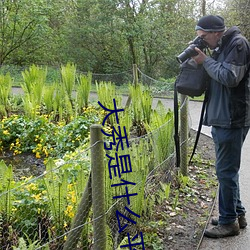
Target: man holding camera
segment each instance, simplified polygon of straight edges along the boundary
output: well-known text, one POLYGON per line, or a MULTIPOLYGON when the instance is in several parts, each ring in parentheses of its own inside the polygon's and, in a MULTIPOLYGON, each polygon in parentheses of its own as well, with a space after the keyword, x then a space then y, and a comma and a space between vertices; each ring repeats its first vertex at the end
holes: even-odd
POLYGON ((201 50, 196 47, 195 49, 198 55, 192 57, 198 64, 202 64, 211 79, 209 83, 208 92, 208 100, 203 125, 212 126, 212 135, 215 146, 216 158, 216 172, 219 183, 219 219, 212 219, 213 227, 205 231, 205 236, 215 238, 220 238, 230 236, 238 235, 241 228, 245 228, 247 224, 245 216, 246 211, 242 204, 240 199, 239 182, 239 174, 242 146, 248 132, 250 124, 250 78, 249 74, 250 70, 250 46, 248 41, 241 34, 240 30, 234 26, 227 30, 225 29, 224 20, 221 16, 208 15, 201 18, 198 22, 195 28, 197 35, 205 41, 213 52, 211 57, 204 54, 201 50))

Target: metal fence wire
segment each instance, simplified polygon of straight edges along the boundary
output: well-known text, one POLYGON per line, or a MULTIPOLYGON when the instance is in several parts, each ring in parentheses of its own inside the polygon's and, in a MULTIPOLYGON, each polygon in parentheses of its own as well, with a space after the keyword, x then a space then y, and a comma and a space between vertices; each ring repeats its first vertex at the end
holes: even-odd
MULTIPOLYGON (((156 129, 151 129, 151 132, 139 137, 126 138, 125 134, 119 136, 119 144, 112 140, 114 132, 110 131, 104 134, 102 125, 93 125, 90 132, 91 136, 91 141, 88 148, 77 149, 73 158, 69 155, 59 160, 48 159, 46 163, 39 165, 40 173, 32 176, 16 176, 16 170, 2 160, 0 166, 0 249, 50 249, 54 250, 85 249, 107 250, 116 249, 144 249, 143 238, 147 232, 141 230, 141 223, 150 220, 155 202, 161 200, 161 185, 170 183, 175 169, 175 158, 173 134, 174 134, 173 116, 170 115, 168 120, 156 129), (20 183, 18 188, 14 183, 20 183)), ((187 101, 183 101, 181 108, 186 110, 187 101)), ((114 129, 118 130, 119 127, 117 123, 114 129)), ((184 139, 182 145, 187 143, 184 139)))

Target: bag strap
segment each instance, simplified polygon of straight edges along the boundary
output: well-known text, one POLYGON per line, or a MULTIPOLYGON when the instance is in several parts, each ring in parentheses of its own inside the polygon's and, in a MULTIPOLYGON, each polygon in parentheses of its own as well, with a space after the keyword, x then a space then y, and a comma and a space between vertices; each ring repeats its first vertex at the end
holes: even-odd
POLYGON ((198 143, 202 127, 203 119, 205 111, 207 100, 207 91, 206 89, 205 94, 204 101, 203 101, 200 117, 198 129, 196 135, 196 137, 192 153, 190 157, 189 164, 192 162, 192 159, 195 153, 198 143))
POLYGON ((174 137, 176 153, 176 167, 180 168, 180 147, 179 132, 179 128, 178 130, 179 125, 179 121, 178 104, 178 95, 176 85, 177 79, 174 84, 174 122, 175 132, 174 137))
MULTIPOLYGON (((175 81, 174 88, 174 122, 175 132, 174 136, 176 155, 176 167, 180 168, 180 148, 179 129, 179 121, 178 102, 178 93, 176 87, 176 83, 175 81)), ((206 90, 204 100, 202 106, 199 123, 198 129, 196 135, 195 143, 193 149, 189 162, 189 165, 192 161, 192 159, 195 153, 198 143, 202 127, 202 124, 206 106, 207 102, 208 90, 206 90)))

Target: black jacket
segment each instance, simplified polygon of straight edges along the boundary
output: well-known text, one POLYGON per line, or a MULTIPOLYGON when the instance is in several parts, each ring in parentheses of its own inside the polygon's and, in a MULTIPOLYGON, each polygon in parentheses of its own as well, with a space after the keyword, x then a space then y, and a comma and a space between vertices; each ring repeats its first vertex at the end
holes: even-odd
POLYGON ((208 100, 205 117, 204 118, 204 125, 213 126, 217 126, 225 128, 238 128, 248 126, 250 126, 250 74, 249 76, 250 68, 250 46, 248 40, 240 34, 240 30, 236 27, 233 27, 227 30, 222 38, 221 44, 218 49, 214 51, 212 57, 207 57, 203 64, 205 69, 211 78, 208 95, 208 100))

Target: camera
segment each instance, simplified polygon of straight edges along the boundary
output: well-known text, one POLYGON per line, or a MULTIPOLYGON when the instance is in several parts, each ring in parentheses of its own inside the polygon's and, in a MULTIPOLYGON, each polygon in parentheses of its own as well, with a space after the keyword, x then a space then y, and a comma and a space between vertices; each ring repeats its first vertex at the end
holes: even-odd
POLYGON ((183 52, 176 57, 179 63, 182 63, 189 58, 199 54, 195 51, 195 47, 200 48, 198 49, 202 50, 206 48, 207 48, 207 44, 201 37, 197 36, 183 52))

